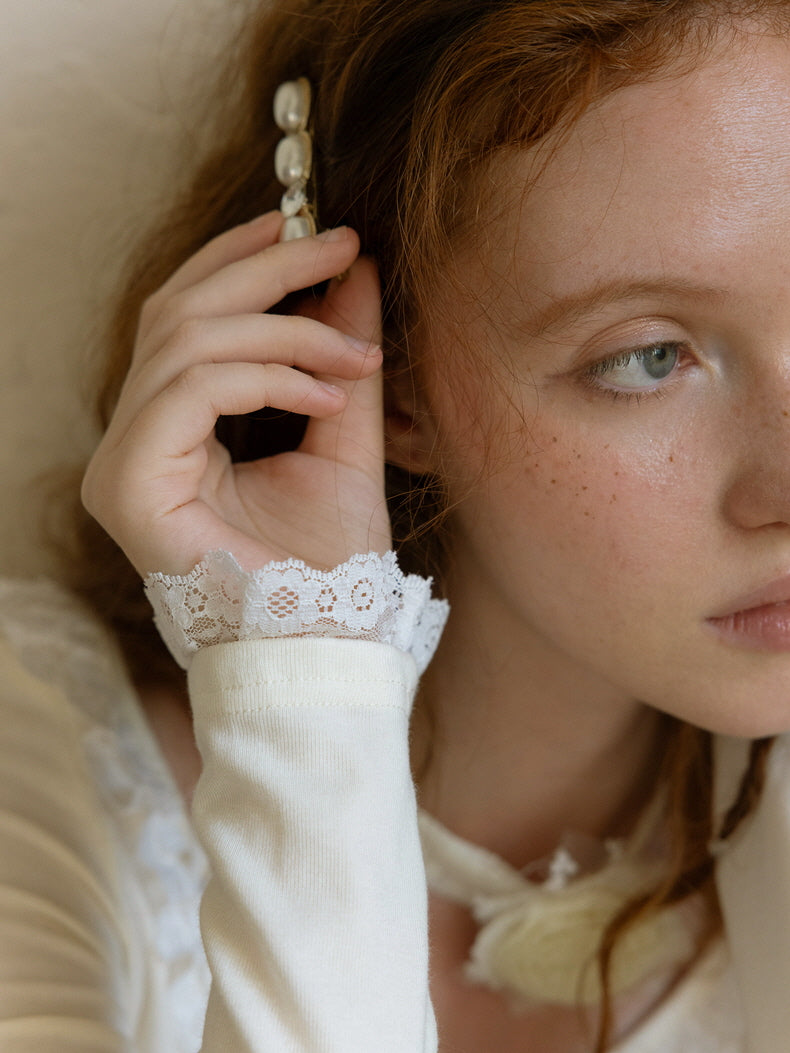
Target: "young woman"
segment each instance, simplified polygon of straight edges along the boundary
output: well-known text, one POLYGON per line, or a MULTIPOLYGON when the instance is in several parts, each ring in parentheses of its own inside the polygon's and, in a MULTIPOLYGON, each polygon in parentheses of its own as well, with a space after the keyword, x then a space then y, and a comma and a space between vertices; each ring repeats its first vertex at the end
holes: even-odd
POLYGON ((109 427, 84 479, 84 502, 126 556, 85 523, 72 580, 116 635, 50 587, 6 586, 3 603, 5 708, 0 759, 0 1044, 4 1050, 398 1051, 779 1053, 786 1045, 790 967, 788 760, 782 733, 790 727, 790 303, 783 247, 790 237, 790 9, 787 4, 650 0, 471 3, 302 0, 258 13, 251 22, 238 122, 138 268, 117 318, 102 403, 109 427), (298 139, 309 195, 294 202, 306 235, 290 241, 272 165, 283 134, 298 139), (141 602, 142 578, 174 659, 189 672, 189 703, 177 667, 150 633, 141 602), (428 571, 451 608, 429 596, 428 571))

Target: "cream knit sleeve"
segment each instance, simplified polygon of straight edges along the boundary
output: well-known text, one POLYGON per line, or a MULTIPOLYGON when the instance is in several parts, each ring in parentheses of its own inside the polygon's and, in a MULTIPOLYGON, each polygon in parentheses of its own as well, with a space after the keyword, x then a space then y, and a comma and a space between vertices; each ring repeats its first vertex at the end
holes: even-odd
MULTIPOLYGON (((408 720, 418 674, 418 653, 373 639, 287 636, 203 645, 190 656, 190 684, 203 769, 195 797, 194 822, 213 870, 201 910, 202 946, 211 968, 211 996, 197 1004, 198 1024, 205 1017, 203 1053, 435 1053, 437 1042, 428 989, 426 893, 408 751, 408 720)), ((0 724, 0 1049, 9 1053, 164 1053, 198 1048, 176 1024, 183 1012, 184 989, 168 982, 162 947, 179 932, 163 930, 157 896, 165 886, 143 884, 136 836, 127 826, 137 815, 119 788, 105 785, 115 768, 93 764, 87 743, 111 713, 122 712, 117 743, 143 747, 150 737, 115 658, 102 661, 108 641, 96 630, 65 631, 77 616, 70 606, 66 623, 58 617, 40 641, 34 632, 26 647, 34 672, 1 639, 2 717, 0 724)), ((375 632, 383 626, 402 643, 417 636, 400 622, 402 610, 412 628, 426 624, 409 586, 380 601, 363 584, 352 595, 349 621, 369 619, 365 596, 376 615, 375 632)), ((178 843, 146 840, 147 851, 169 850, 168 873, 191 868, 178 843)), ((33 628, 55 602, 48 591, 34 605, 33 628)), ((151 807, 164 806, 157 781, 151 807)), ((206 968, 189 954, 184 968, 206 968)))
POLYGON ((190 681, 197 737, 204 765, 194 802, 194 822, 210 858, 213 875, 202 903, 201 926, 213 979, 202 1050, 210 1053, 434 1053, 438 1043, 428 989, 428 956, 425 882, 408 754, 408 720, 417 677, 414 659, 390 645, 354 640, 287 638, 221 644, 198 651, 191 662, 190 681))
POLYGON ((430 582, 400 572, 394 553, 358 555, 331 572, 316 571, 293 559, 248 573, 227 553, 211 553, 185 578, 151 575, 146 585, 160 631, 177 660, 188 670, 196 736, 204 764, 192 807, 195 825, 210 861, 212 876, 203 900, 200 922, 212 979, 203 1044, 204 1053, 431 1053, 438 1047, 428 988, 427 894, 408 750, 408 723, 418 676, 430 659, 447 615, 447 605, 430 597, 430 582))

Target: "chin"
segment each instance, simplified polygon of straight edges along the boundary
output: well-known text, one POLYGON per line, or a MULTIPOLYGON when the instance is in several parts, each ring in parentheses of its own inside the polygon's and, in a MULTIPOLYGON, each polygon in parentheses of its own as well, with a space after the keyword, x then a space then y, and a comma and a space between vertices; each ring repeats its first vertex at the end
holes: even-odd
POLYGON ((751 739, 769 737, 790 733, 790 681, 777 698, 775 683, 770 693, 766 693, 756 686, 751 690, 746 689, 734 692, 731 685, 723 685, 720 700, 711 700, 711 706, 706 710, 687 714, 678 709, 675 715, 715 734, 751 739))

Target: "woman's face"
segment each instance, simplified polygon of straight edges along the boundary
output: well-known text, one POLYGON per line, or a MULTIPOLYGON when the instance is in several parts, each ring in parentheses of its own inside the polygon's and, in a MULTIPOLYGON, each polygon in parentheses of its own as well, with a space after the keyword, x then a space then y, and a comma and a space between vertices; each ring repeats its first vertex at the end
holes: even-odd
MULTIPOLYGON (((713 730, 756 736, 790 728, 790 42, 754 33, 731 39, 688 74, 621 89, 587 112, 552 154, 528 152, 497 160, 491 169, 495 212, 478 226, 479 243, 458 255, 456 271, 470 294, 437 305, 437 320, 452 315, 487 373, 446 382, 446 365, 427 380, 428 399, 451 488, 457 573, 454 586, 527 652, 538 650, 583 684, 606 685, 613 697, 646 702, 713 730)), ((452 326, 434 325, 434 361, 448 363, 452 326)))

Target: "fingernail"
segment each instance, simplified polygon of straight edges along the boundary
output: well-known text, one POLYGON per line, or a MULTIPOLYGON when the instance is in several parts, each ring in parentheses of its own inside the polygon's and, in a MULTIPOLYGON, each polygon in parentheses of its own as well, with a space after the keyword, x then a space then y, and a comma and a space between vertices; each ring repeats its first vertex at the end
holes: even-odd
POLYGON ((348 235, 348 226, 342 226, 324 231, 316 237, 326 242, 333 242, 345 240, 348 235))
POLYGON ((326 392, 339 399, 345 399, 346 393, 343 388, 321 381, 316 381, 326 392))
POLYGON ((345 339, 351 348, 361 354, 367 356, 379 353, 381 349, 379 345, 366 341, 362 341, 346 335, 345 339))

